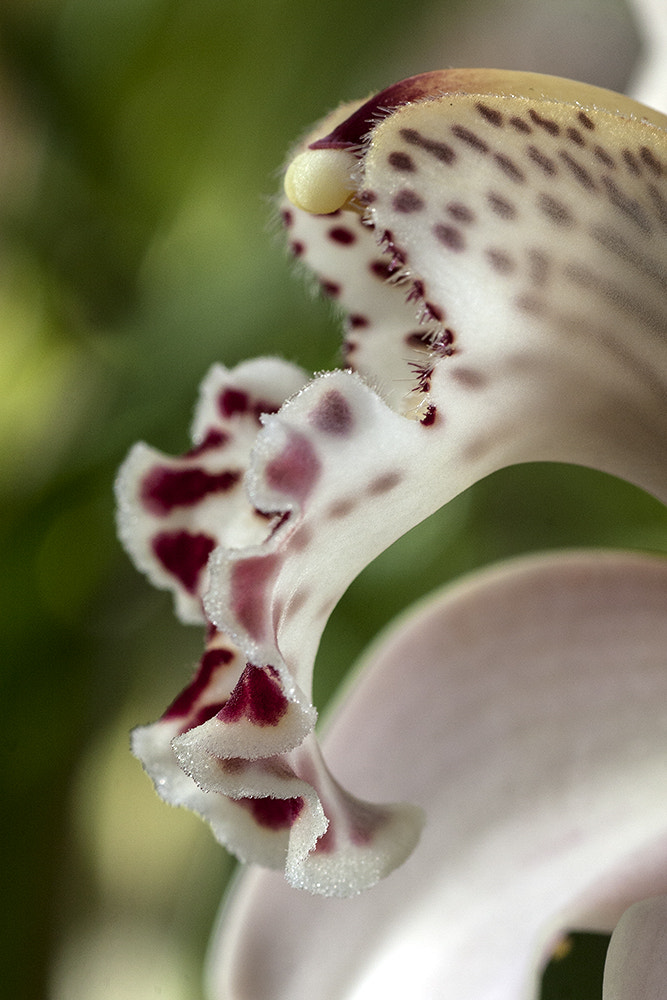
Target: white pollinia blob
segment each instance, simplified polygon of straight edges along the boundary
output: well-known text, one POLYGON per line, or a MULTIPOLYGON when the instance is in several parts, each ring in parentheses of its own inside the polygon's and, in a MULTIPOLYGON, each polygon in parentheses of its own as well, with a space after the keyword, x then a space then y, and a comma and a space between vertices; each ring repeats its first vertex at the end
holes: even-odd
MULTIPOLYGON (((343 902, 294 893, 277 874, 255 869, 245 874, 227 902, 211 949, 210 996, 219 1000, 405 1000, 535 1000, 541 967, 563 932, 573 929, 610 930, 631 901, 667 890, 667 562, 661 557, 599 552, 528 558, 477 575, 430 598, 393 627, 368 656, 323 738, 327 759, 338 775, 371 797, 404 796, 422 805, 427 819, 419 846, 406 864, 370 892, 343 902)), ((661 1000, 665 995, 665 905, 661 904, 658 940, 642 936, 655 919, 633 918, 620 946, 620 968, 630 938, 632 965, 619 974, 613 952, 606 1000, 661 1000), (647 966, 656 960, 662 991, 649 992, 647 966)))
MULTIPOLYGON (((129 552, 157 585, 172 588, 182 617, 208 623, 206 650, 195 678, 156 724, 135 731, 133 746, 165 800, 193 807, 209 820, 217 837, 244 859, 284 869, 289 883, 323 895, 354 896, 402 863, 417 843, 423 818, 414 806, 375 805, 352 796, 328 773, 312 733, 311 679, 317 647, 331 609, 360 570, 404 532, 475 481, 508 463, 549 459, 582 463, 623 477, 667 497, 665 430, 667 353, 667 118, 619 95, 556 78, 482 70, 425 73, 337 111, 299 148, 287 173, 283 216, 292 248, 346 313, 345 368, 308 381, 294 367, 266 358, 207 376, 191 452, 178 460, 140 446, 132 452, 119 477, 120 534, 129 552)), ((395 791, 415 803, 409 786, 395 791)))

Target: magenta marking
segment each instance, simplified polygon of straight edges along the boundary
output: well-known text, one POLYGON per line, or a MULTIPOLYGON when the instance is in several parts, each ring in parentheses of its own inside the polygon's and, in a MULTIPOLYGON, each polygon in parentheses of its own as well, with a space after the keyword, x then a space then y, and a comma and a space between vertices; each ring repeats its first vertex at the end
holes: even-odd
POLYGON ((233 565, 230 584, 232 609, 238 621, 253 639, 260 641, 266 637, 266 609, 267 593, 281 562, 277 555, 251 557, 237 562, 233 565))
POLYGON ((352 245, 356 240, 356 234, 346 227, 338 226, 329 230, 328 235, 333 241, 343 245, 352 245))
POLYGON ((354 420, 350 406, 342 393, 336 390, 331 390, 325 393, 315 408, 309 415, 309 419, 312 425, 321 432, 335 436, 346 436, 353 430, 354 420))
POLYGON ((249 402, 247 393, 233 388, 224 389, 220 395, 218 403, 220 411, 223 417, 228 418, 237 414, 245 413, 248 407, 249 402))
POLYGON ((432 404, 427 407, 424 415, 420 421, 423 426, 433 426, 435 422, 437 413, 436 407, 432 404))
POLYGON ((277 404, 269 401, 259 399, 253 405, 253 412, 255 417, 258 422, 261 422, 260 419, 263 414, 275 414, 281 407, 280 403, 277 404))
POLYGON ((284 799, 266 797, 264 798, 241 798, 236 800, 240 805, 249 810, 258 824, 268 829, 276 831, 290 828, 293 824, 303 809, 304 801, 302 797, 295 797, 284 799))
POLYGON ((225 701, 218 701, 213 703, 201 705, 188 720, 186 724, 179 730, 179 736, 207 722, 216 716, 220 710, 224 707, 225 701))
POLYGON ((170 533, 164 532, 156 535, 152 542, 152 548, 155 555, 164 568, 180 582, 188 593, 195 595, 201 573, 207 563, 209 555, 216 545, 216 540, 205 534, 194 534, 184 531, 170 533))
POLYGON ((184 458, 190 458, 197 457, 206 452, 224 446, 229 440, 229 435, 220 429, 214 428, 210 428, 200 443, 185 453, 184 458))
MULTIPOLYGON (((174 700, 162 716, 163 719, 185 716, 191 712, 195 704, 203 694, 214 676, 220 668, 228 665, 234 660, 234 653, 230 650, 222 648, 217 648, 206 651, 201 658, 200 663, 193 679, 174 700)), ((219 705, 210 713, 215 715, 221 706, 219 705)))
POLYGON ((260 727, 277 726, 288 709, 288 702, 284 694, 276 671, 271 667, 260 668, 251 664, 247 664, 230 697, 218 713, 218 717, 222 722, 231 723, 236 722, 243 718, 260 727))
POLYGON ((293 431, 284 450, 266 466, 265 473, 266 480, 270 488, 293 497, 302 503, 307 499, 320 474, 321 469, 320 462, 312 445, 307 438, 293 431))
POLYGON ((348 319, 349 324, 352 329, 357 329, 364 328, 369 326, 369 320, 366 316, 359 314, 351 314, 348 319))
POLYGON ((239 481, 241 474, 237 471, 225 471, 218 473, 209 473, 200 468, 171 469, 164 467, 154 467, 144 478, 141 485, 141 500, 145 508, 153 514, 160 516, 168 515, 175 507, 195 506, 209 494, 228 491, 239 481))

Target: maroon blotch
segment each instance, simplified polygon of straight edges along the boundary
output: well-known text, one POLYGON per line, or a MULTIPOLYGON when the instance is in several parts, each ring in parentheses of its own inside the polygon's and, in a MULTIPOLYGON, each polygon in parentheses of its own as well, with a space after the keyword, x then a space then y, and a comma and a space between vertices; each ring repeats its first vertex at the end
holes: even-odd
POLYGON ((642 146, 639 151, 640 157, 642 161, 651 171, 654 175, 659 176, 663 173, 663 166, 660 160, 655 155, 650 148, 646 146, 642 146))
POLYGON ((476 104, 477 110, 484 119, 495 127, 500 127, 503 123, 503 116, 501 112, 480 102, 476 104))
POLYGON ((320 462, 312 445, 307 438, 294 432, 291 436, 284 450, 267 464, 265 472, 266 480, 270 488, 295 498, 303 503, 310 493, 320 474, 320 462))
POLYGON ((456 154, 453 148, 449 145, 440 141, 431 139, 422 135, 418 130, 411 128, 401 128, 400 133, 401 137, 410 144, 422 149, 442 163, 451 164, 456 158, 456 154))
POLYGON ((489 148, 488 144, 473 132, 461 125, 453 125, 451 128, 452 133, 461 141, 471 148, 478 152, 483 153, 488 152, 489 148))
POLYGON ((473 222, 475 217, 473 211, 463 204, 457 202, 453 202, 447 205, 447 211, 457 222, 468 224, 473 222))
POLYGON ((595 130, 595 124, 588 115, 584 111, 579 111, 578 118, 582 125, 589 130, 595 130))
POLYGON ((356 235, 349 229, 345 227, 339 226, 338 227, 334 227, 328 231, 328 235, 331 240, 342 245, 352 245, 356 240, 356 235))
POLYGON ((193 506, 210 494, 227 491, 239 481, 241 473, 237 471, 226 471, 219 473, 209 473, 200 468, 170 469, 162 467, 155 467, 145 476, 141 485, 141 500, 145 508, 153 514, 164 516, 177 507, 193 506))
POLYGON ((320 286, 323 293, 330 298, 335 298, 340 294, 341 288, 339 284, 334 282, 322 279, 320 282, 320 286))
POLYGON ((437 414, 437 410, 435 405, 431 404, 427 408, 423 417, 421 418, 420 423, 424 426, 430 426, 434 425, 436 418, 437 414))
MULTIPOLYGON (((188 715, 208 686, 215 672, 221 667, 229 665, 234 658, 234 653, 230 650, 222 648, 215 648, 205 652, 200 661, 199 666, 192 681, 174 700, 163 715, 163 719, 168 719, 188 715)), ((211 714, 216 714, 221 706, 218 706, 211 714)))
POLYGON ((541 116, 535 109, 531 108, 528 112, 529 116, 534 123, 545 130, 550 135, 554 136, 560 134, 560 127, 556 121, 541 116))
POLYGON ((525 181, 525 175, 521 169, 517 166, 511 158, 504 154, 497 152, 494 156, 494 161, 504 174, 517 184, 525 181))
POLYGON ((395 211, 402 213, 410 213, 421 210, 424 205, 423 199, 415 192, 410 189, 403 189, 395 195, 392 203, 395 211))
POLYGON ((411 172, 415 171, 415 166, 413 161, 409 154, 399 151, 391 151, 387 158, 389 165, 396 170, 403 172, 411 172))
POLYGON ((344 121, 338 124, 331 133, 313 142, 309 149, 358 147, 371 129, 375 127, 395 109, 409 102, 435 96, 461 88, 463 82, 460 73, 453 72, 433 71, 414 76, 394 84, 373 96, 344 121))
POLYGON ((460 230, 452 226, 441 224, 436 224, 433 228, 434 234, 440 243, 450 250, 458 252, 464 250, 465 242, 463 236, 460 230))
POLYGON ((338 390, 330 390, 324 395, 315 408, 309 415, 310 422, 316 429, 324 433, 335 436, 346 436, 353 430, 354 421, 351 409, 345 397, 338 390))
POLYGON ((228 418, 237 414, 241 414, 246 412, 249 401, 247 392, 231 388, 226 388, 220 395, 218 403, 220 411, 223 417, 228 418))
POLYGON ((229 723, 236 722, 243 717, 253 724, 261 727, 276 726, 288 710, 288 702, 282 690, 276 671, 271 667, 258 667, 252 664, 247 664, 228 700, 218 713, 218 718, 223 722, 229 723))
POLYGON ((229 435, 225 432, 217 428, 210 428, 200 443, 187 452, 184 457, 189 458, 197 457, 206 452, 224 446, 229 440, 229 435))
POLYGON ((179 736, 207 722, 212 718, 216 716, 220 710, 224 707, 226 701, 219 701, 214 703, 201 705, 188 720, 186 724, 179 730, 179 736))
POLYGON ((179 580, 188 593, 195 594, 201 573, 207 562, 209 556, 216 544, 214 539, 202 533, 192 534, 186 531, 170 533, 166 532, 156 535, 152 542, 153 552, 165 570, 179 580))
POLYGON ((267 592, 280 566, 280 560, 276 554, 258 556, 240 560, 233 565, 230 582, 231 600, 231 607, 238 621, 253 639, 260 641, 265 638, 267 592))
POLYGON ((261 826, 274 831, 289 829, 293 824, 303 809, 304 801, 302 797, 295 797, 284 799, 270 797, 258 798, 243 797, 234 801, 251 812, 256 822, 261 826))
POLYGON ((532 128, 524 119, 519 116, 514 116, 509 119, 510 123, 515 130, 523 134, 528 134, 532 133, 532 128))
POLYGON ((348 323, 351 329, 357 329, 364 328, 369 326, 369 320, 366 316, 359 314, 351 314, 348 318, 348 323))

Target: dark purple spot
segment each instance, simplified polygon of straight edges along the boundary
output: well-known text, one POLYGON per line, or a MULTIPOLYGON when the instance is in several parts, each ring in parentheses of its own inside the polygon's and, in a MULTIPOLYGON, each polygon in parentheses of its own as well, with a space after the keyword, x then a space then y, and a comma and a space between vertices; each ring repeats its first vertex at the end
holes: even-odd
POLYGON ((504 274, 508 274, 512 272, 516 266, 515 262, 509 254, 505 251, 493 248, 486 249, 487 258, 492 268, 499 273, 504 274))
POLYGON ((288 702, 283 692, 277 672, 271 667, 258 667, 248 662, 228 700, 218 714, 218 718, 223 722, 231 723, 243 718, 260 727, 276 726, 288 710, 288 702))
POLYGON ((527 134, 532 133, 532 128, 524 119, 519 116, 514 116, 509 119, 510 123, 515 130, 523 134, 527 134))
POLYGON ((395 195, 392 203, 395 211, 403 213, 410 213, 421 210, 424 205, 422 198, 413 191, 409 189, 403 189, 395 195))
POLYGON ((586 129, 591 130, 595 130, 595 124, 588 115, 584 111, 579 111, 578 118, 581 123, 586 129))
POLYGON ((609 176, 603 176, 602 181, 604 186, 607 191, 611 203, 637 224, 640 229, 646 233, 651 232, 651 225, 644 211, 638 201, 627 196, 609 176))
POLYGON ((492 192, 487 194, 487 200, 493 212, 500 217, 504 219, 514 219, 517 214, 516 207, 511 202, 492 192))
POLYGON ((456 154, 452 147, 445 143, 425 137, 415 129, 409 128, 401 128, 400 133, 401 137, 407 142, 421 149, 442 163, 450 164, 456 159, 456 154))
POLYGON ((415 279, 412 283, 412 285, 407 297, 407 301, 412 301, 424 298, 424 286, 421 280, 415 279))
POLYGON ((377 198, 377 194, 370 189, 366 189, 358 193, 358 198, 361 203, 367 205, 371 204, 375 202, 377 198))
MULTIPOLYGON (((189 714, 208 686, 214 673, 221 667, 229 665, 233 660, 235 654, 230 650, 222 648, 214 648, 205 652, 201 659, 196 673, 192 681, 174 700, 162 716, 163 719, 185 716, 189 714)), ((220 706, 209 714, 216 714, 220 706)))
POLYGON ((503 122, 503 116, 501 112, 480 102, 476 104, 476 108, 482 117, 491 124, 496 127, 502 126, 503 122))
POLYGON ((207 432, 201 442, 186 453, 184 457, 189 458, 198 457, 208 451, 224 446, 229 440, 229 435, 225 432, 216 428, 210 428, 207 432))
POLYGON ((241 474, 237 471, 227 471, 213 474, 199 468, 172 469, 156 467, 145 476, 141 485, 141 501, 146 509, 155 515, 163 516, 169 513, 176 507, 194 506, 210 494, 228 491, 239 481, 241 474))
POLYGON ((484 375, 472 369, 464 367, 459 367, 451 369, 451 377, 464 388, 472 390, 479 390, 485 387, 487 383, 487 379, 484 375))
POLYGON ((237 414, 245 413, 249 404, 248 394, 243 391, 230 388, 226 388, 220 395, 218 402, 219 409, 223 417, 228 418, 237 414))
POLYGON ((417 330, 405 335, 404 339, 406 344, 414 349, 423 350, 429 350, 431 346, 431 337, 429 333, 421 330, 417 330))
POLYGON ((627 148, 622 151, 623 159, 630 173, 638 177, 641 173, 641 169, 634 154, 627 148))
POLYGON ((293 225, 294 219, 293 212, 289 209, 283 209, 281 212, 281 216, 283 224, 286 228, 288 228, 293 225))
POLYGON ((320 463, 312 445, 306 437, 293 432, 282 453, 268 463, 265 471, 266 481, 271 488, 287 495, 293 496, 302 503, 306 500, 320 474, 320 463))
POLYGON ((612 170, 615 166, 615 162, 613 158, 603 147, 596 145, 593 151, 595 156, 606 166, 612 170))
POLYGON ((359 314, 351 314, 348 318, 349 326, 353 329, 357 329, 364 328, 369 326, 369 320, 366 316, 359 314))
POLYGON ((389 165, 397 171, 406 172, 412 172, 416 170, 413 160, 407 153, 400 151, 392 151, 387 157, 389 165))
POLYGON ((534 145, 527 146, 527 155, 543 172, 549 176, 554 176, 557 172, 557 168, 553 160, 544 154, 534 145))
POLYGON ((424 307, 425 318, 432 321, 441 322, 444 320, 444 311, 440 307, 433 303, 425 300, 424 307))
POLYGON ((379 476, 369 484, 367 491, 370 496, 378 496, 390 491, 396 487, 402 481, 402 476, 397 472, 388 472, 379 476))
POLYGON ((646 146, 642 146, 639 151, 640 157, 645 166, 656 176, 661 176, 663 170, 663 166, 660 160, 655 155, 650 148, 646 146))
POLYGON ((454 355, 455 351, 452 345, 453 345, 455 337, 454 331, 447 327, 433 344, 432 347, 433 351, 441 357, 454 355))
POLYGON ((349 228, 338 226, 329 230, 328 235, 333 241, 342 245, 352 245, 356 240, 356 236, 349 228))
POLYGON ((521 294, 515 299, 515 303, 518 309, 533 315, 542 315, 545 311, 544 301, 537 296, 529 294, 521 294))
POLYGON ((326 392, 315 408, 309 415, 309 420, 316 429, 324 433, 335 436, 346 436, 353 430, 354 422, 351 409, 345 397, 337 389, 326 392))
POLYGON ((455 227, 439 223, 433 226, 433 232, 440 243, 448 249, 457 252, 464 250, 465 244, 464 237, 460 230, 455 227))
POLYGON ((341 288, 339 284, 334 282, 322 279, 320 282, 320 288, 325 295, 331 298, 335 298, 340 294, 341 288))
POLYGON ((543 117, 534 109, 530 108, 528 112, 529 115, 534 124, 543 129, 550 135, 554 136, 560 134, 560 127, 557 122, 551 119, 543 117))
POLYGON ((351 340, 347 339, 343 341, 341 348, 342 357, 343 357, 347 363, 351 357, 355 352, 358 348, 358 344, 351 340))
POLYGON ((663 226, 667 227, 667 201, 658 189, 653 183, 649 183, 647 186, 653 205, 659 219, 663 226))
POLYGON ((451 127, 451 131, 461 142, 478 152, 483 153, 488 152, 489 148, 488 144, 473 132, 463 126, 456 124, 451 127))
POLYGON ((289 246, 289 250, 295 258, 303 255, 305 251, 305 244, 299 240, 295 240, 290 242, 289 246))
POLYGON ((581 146, 585 145, 585 141, 583 137, 578 129, 574 127, 568 127, 566 130, 567 137, 578 146, 581 146))
POLYGON ((497 153, 493 155, 496 164, 506 176, 510 178, 513 182, 518 183, 525 181, 525 176, 523 172, 514 162, 511 158, 501 153, 497 153))
POLYGON ((164 569, 179 580, 188 593, 195 594, 201 573, 206 565, 210 554, 217 544, 214 539, 202 533, 194 534, 185 531, 160 533, 152 540, 152 550, 164 569))
POLYGON ((437 412, 436 405, 430 404, 427 408, 424 415, 419 422, 424 426, 433 426, 436 420, 437 412))
POLYGON ((382 281, 385 281, 392 277, 398 268, 393 266, 393 261, 374 260, 369 265, 369 271, 382 281))
POLYGON ((447 204, 446 209, 453 219, 461 223, 468 224, 473 222, 475 218, 473 211, 463 204, 456 202, 447 204))
POLYGON ((587 190, 594 190, 595 184, 589 172, 566 151, 560 151, 559 156, 578 182, 587 190))
POLYGON ((258 798, 243 797, 235 801, 250 812, 257 823, 264 828, 276 831, 288 829, 292 826, 304 807, 304 801, 302 797, 295 797, 284 799, 270 797, 258 798))
POLYGON ((232 567, 230 584, 232 609, 239 622, 248 632, 252 638, 260 641, 265 638, 267 592, 280 566, 280 560, 276 554, 248 558, 235 562, 232 567))
POLYGON ((325 833, 317 840, 314 850, 314 854, 327 854, 331 853, 335 850, 336 842, 335 833, 333 827, 333 823, 330 821, 325 833))
POLYGON ((342 498, 332 503, 327 510, 327 515, 331 518, 338 519, 348 516, 356 506, 356 500, 352 498, 342 498))
POLYGON ((538 199, 538 205, 540 209, 551 221, 560 226, 570 226, 573 222, 573 217, 570 211, 562 202, 545 193, 541 193, 538 199))

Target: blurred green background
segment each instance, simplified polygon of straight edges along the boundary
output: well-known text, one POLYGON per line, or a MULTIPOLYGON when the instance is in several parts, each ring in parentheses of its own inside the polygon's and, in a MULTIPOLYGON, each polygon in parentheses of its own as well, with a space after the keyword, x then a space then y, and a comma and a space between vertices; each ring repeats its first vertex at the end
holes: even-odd
MULTIPOLYGON (((116 467, 138 437, 166 451, 182 452, 199 381, 213 360, 232 364, 258 353, 279 353, 314 371, 337 365, 339 336, 330 305, 312 297, 294 276, 271 224, 273 195, 286 151, 308 125, 341 100, 358 97, 414 72, 449 65, 494 65, 557 73, 620 89, 626 85, 639 45, 622 0, 451 2, 248 0, 3 0, 0 10, 0 482, 3 748, 2 983, 7 998, 194 1000, 201 995, 201 967, 208 934, 232 864, 197 818, 161 804, 128 749, 128 729, 157 717, 186 679, 199 654, 200 631, 176 624, 167 594, 156 592, 133 570, 115 539, 112 488, 116 467)), ((411 600, 451 577, 510 554, 557 546, 604 545, 667 549, 667 519, 663 507, 631 487, 585 470, 542 465, 503 471, 477 486, 400 542, 365 572, 338 608, 325 636, 315 689, 321 705, 375 630, 411 600)))

